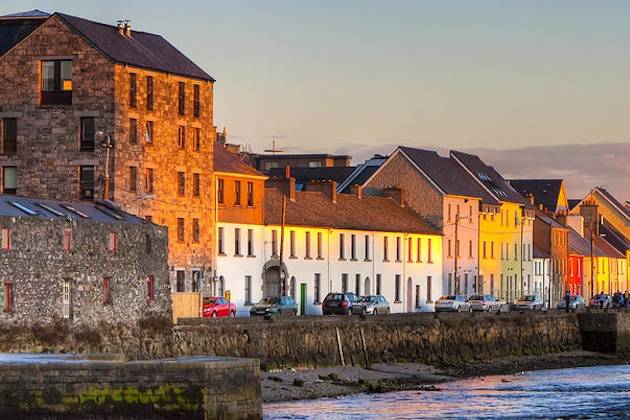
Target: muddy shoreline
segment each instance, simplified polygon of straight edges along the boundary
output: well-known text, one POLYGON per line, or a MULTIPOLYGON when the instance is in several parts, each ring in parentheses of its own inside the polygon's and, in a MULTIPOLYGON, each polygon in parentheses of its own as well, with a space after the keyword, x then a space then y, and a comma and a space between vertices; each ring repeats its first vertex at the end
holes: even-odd
POLYGON ((311 369, 291 369, 273 370, 261 373, 261 382, 263 403, 267 403, 338 396, 362 393, 379 393, 414 389, 429 392, 440 392, 439 383, 466 378, 490 375, 518 373, 524 371, 604 365, 630 364, 630 355, 614 355, 582 351, 573 351, 548 355, 510 357, 501 359, 435 366, 413 363, 374 364, 368 369, 360 367, 339 366, 311 369))

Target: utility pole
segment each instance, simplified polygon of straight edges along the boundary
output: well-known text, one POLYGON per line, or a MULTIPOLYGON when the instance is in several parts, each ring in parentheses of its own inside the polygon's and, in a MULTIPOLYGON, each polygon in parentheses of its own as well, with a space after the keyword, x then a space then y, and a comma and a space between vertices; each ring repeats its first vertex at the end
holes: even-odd
POLYGON ((282 198, 281 228, 280 235, 280 251, 279 262, 280 266, 279 271, 280 269, 281 292, 281 296, 286 296, 286 280, 284 271, 283 266, 284 242, 284 230, 285 226, 286 206, 286 194, 283 193, 282 198))
MULTIPOLYGON (((524 231, 525 215, 525 211, 523 207, 522 211, 523 213, 521 217, 520 241, 520 276, 519 285, 520 295, 523 296, 523 283, 524 279, 523 270, 524 272, 523 265, 524 242, 524 231)), ((528 287, 529 290, 529 284, 528 287)))
MULTIPOLYGON (((459 283, 457 279, 457 274, 458 254, 459 250, 458 241, 458 231, 459 215, 459 211, 457 211, 455 219, 455 228, 454 261, 454 285, 455 293, 459 293, 459 283)), ((449 292, 450 294, 450 289, 449 292)))
POLYGON ((104 139, 101 145, 106 150, 105 167, 104 187, 103 200, 110 200, 110 175, 109 171, 110 161, 110 153, 113 148, 113 143, 109 134, 106 135, 103 131, 99 131, 94 134, 98 138, 102 138, 104 139))
POLYGON ((594 295, 594 284, 595 280, 594 276, 595 268, 594 245, 594 223, 592 219, 590 222, 590 243, 591 265, 591 273, 590 296, 591 299, 594 295))

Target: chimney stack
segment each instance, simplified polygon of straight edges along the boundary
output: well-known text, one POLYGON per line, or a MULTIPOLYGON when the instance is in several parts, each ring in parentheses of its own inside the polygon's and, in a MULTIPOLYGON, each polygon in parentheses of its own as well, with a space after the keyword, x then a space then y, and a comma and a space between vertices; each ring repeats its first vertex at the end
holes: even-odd
POLYGON ((130 20, 125 20, 124 25, 124 31, 126 36, 130 38, 132 37, 131 25, 130 20))
POLYGON ((361 199, 363 195, 362 190, 362 186, 359 184, 355 184, 355 189, 357 198, 361 199))
POLYGON ((117 23, 117 30, 119 34, 124 36, 124 20, 118 20, 117 23))
POLYGON ((533 193, 529 193, 527 196, 527 197, 529 201, 530 205, 534 206, 535 204, 535 197, 533 193))
POLYGON ((566 227, 567 225, 567 218, 568 214, 566 211, 560 210, 559 210, 556 215, 556 220, 561 224, 566 227))
POLYGON ((336 199, 337 193, 336 194, 337 182, 330 180, 314 180, 310 181, 307 181, 304 186, 304 191, 317 191, 322 193, 328 197, 334 203, 336 203, 336 199))
POLYGON ((386 197, 388 197, 392 199, 402 207, 404 207, 404 196, 402 188, 390 186, 382 190, 382 195, 386 197))
POLYGON ((584 223, 585 229, 594 230, 595 235, 599 235, 599 228, 598 205, 594 200, 590 199, 583 202, 580 206, 580 214, 584 219, 584 223))

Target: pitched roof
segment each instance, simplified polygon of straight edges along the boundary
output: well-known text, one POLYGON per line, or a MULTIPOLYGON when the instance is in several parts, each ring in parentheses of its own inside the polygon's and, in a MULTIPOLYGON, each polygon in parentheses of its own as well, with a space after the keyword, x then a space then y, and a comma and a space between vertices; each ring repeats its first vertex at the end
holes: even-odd
POLYGON ((493 167, 487 165, 476 155, 455 151, 450 151, 451 156, 465 166, 477 181, 490 191, 495 198, 499 200, 521 204, 526 204, 524 198, 517 192, 510 185, 493 167))
POLYGON ((624 254, 630 250, 630 239, 627 238, 621 233, 611 225, 605 221, 602 223, 600 223, 600 233, 604 234, 607 242, 620 252, 624 254))
MULTIPOLYGON (((345 194, 337 194, 335 203, 323 193, 313 191, 295 192, 296 197, 295 201, 286 200, 285 224, 296 226, 323 227, 339 229, 374 231, 417 233, 439 235, 439 231, 431 227, 426 223, 415 213, 407 207, 402 207, 390 198, 366 196, 359 198, 355 195, 345 194)), ((282 192, 274 188, 266 188, 265 193, 265 225, 280 225, 282 218, 282 192)))
POLYGON ((49 16, 49 15, 44 12, 36 11, 31 11, 29 12, 25 12, 2 16, 0 18, 0 56, 4 55, 9 50, 23 39, 44 22, 43 18, 49 16), (45 14, 40 16, 35 14, 35 12, 43 13, 45 14))
POLYGON ((434 151, 405 147, 399 147, 399 150, 406 156, 446 194, 470 197, 474 197, 482 199, 485 203, 498 205, 500 203, 496 200, 482 188, 478 184, 459 164, 449 157, 443 157, 434 151))
POLYGON ((555 212, 557 208, 557 205, 562 187, 563 181, 562 179, 512 179, 507 181, 514 189, 522 195, 533 194, 536 206, 542 204, 548 211, 555 212))
POLYGON ((214 79, 181 52, 159 35, 134 30, 131 37, 119 34, 117 27, 61 13, 55 13, 54 16, 58 16, 69 26, 100 51, 114 62, 149 69, 205 80, 215 81, 214 79))
POLYGON ((36 9, 27 11, 21 12, 0 16, 0 19, 15 18, 46 18, 50 16, 50 14, 46 12, 36 9))
POLYGON ((598 192, 603 196, 612 204, 619 209, 619 211, 629 219, 630 219, 630 209, 621 203, 611 194, 605 189, 600 187, 598 187, 594 190, 598 192))
POLYGON ((252 176, 265 177, 265 176, 246 163, 233 153, 227 150, 221 142, 214 141, 213 157, 214 171, 228 173, 252 176))
MULTIPOLYGON (((590 257, 591 251, 590 241, 583 237, 576 231, 574 229, 570 228, 568 235, 569 254, 579 255, 586 256, 590 257)), ((602 252, 594 246, 593 250, 594 256, 604 256, 602 252)))
POLYGON ((594 243, 597 248, 602 254, 597 256, 603 256, 613 258, 625 259, 625 255, 621 253, 605 239, 599 236, 595 235, 594 238, 594 243))
POLYGON ((536 258, 550 258, 551 256, 550 254, 542 250, 536 246, 534 244, 533 251, 533 257, 536 258))
POLYGON ((552 227, 559 228, 567 228, 567 227, 563 225, 556 220, 551 217, 550 217, 543 212, 538 209, 534 209, 536 219, 540 220, 549 225, 552 227))
POLYGON ((569 208, 570 210, 574 209, 576 206, 580 204, 582 200, 578 199, 570 199, 568 200, 569 208))
POLYGON ((0 194, 0 217, 39 217, 47 219, 61 219, 83 221, 91 221, 111 223, 128 223, 133 224, 150 223, 145 220, 124 212, 108 202, 91 202, 87 201, 75 202, 68 202, 24 197, 5 194, 0 194))

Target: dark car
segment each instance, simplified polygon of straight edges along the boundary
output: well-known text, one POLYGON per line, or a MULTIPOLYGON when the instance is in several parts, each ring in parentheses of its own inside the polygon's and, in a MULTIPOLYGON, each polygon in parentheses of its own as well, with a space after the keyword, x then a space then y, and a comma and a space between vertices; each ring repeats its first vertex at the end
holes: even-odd
POLYGON ((322 304, 322 309, 323 315, 348 315, 352 314, 352 307, 359 303, 359 297, 354 293, 349 292, 345 293, 329 293, 325 298, 322 304))
POLYGON ((297 315, 298 309, 297 305, 291 296, 282 296, 280 297, 271 297, 263 298, 250 309, 250 316, 262 316, 266 317, 281 316, 293 316, 297 315))

